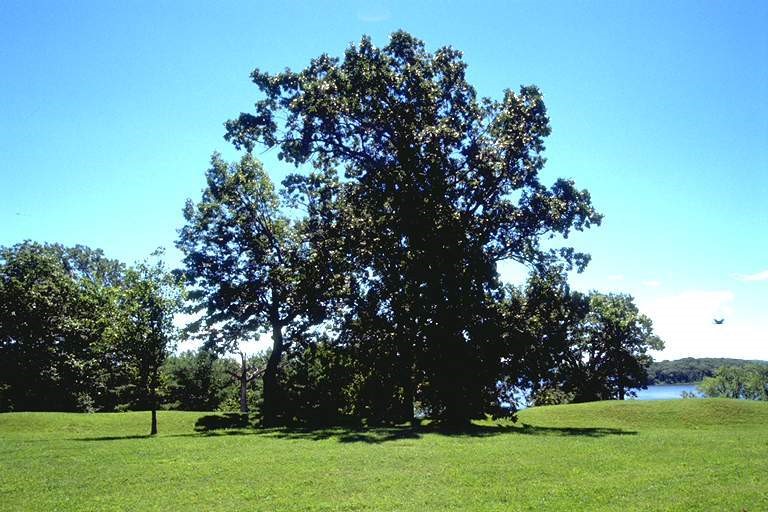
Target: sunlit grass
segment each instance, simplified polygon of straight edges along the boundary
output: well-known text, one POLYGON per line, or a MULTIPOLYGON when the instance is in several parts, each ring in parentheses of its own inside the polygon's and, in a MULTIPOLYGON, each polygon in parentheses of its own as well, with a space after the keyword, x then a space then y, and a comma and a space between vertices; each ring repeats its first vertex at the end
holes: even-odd
POLYGON ((539 511, 562 510, 686 510, 768 510, 768 404, 742 401, 697 399, 650 402, 612 402, 536 408, 521 412, 517 425, 486 422, 462 432, 445 433, 399 428, 356 431, 347 429, 257 431, 250 428, 200 430, 200 425, 217 426, 204 419, 205 413, 160 412, 160 436, 148 438, 149 413, 95 414, 22 413, 0 414, 0 510, 416 510, 524 510, 539 511))

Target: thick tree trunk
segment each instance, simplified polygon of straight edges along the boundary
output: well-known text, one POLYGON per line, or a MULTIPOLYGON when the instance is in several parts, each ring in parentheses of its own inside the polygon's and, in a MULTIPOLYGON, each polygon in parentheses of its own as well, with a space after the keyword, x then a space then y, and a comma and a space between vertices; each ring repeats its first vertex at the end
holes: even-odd
MULTIPOLYGON (((436 339, 431 341, 433 347, 440 347, 442 359, 439 370, 444 373, 438 380, 440 387, 440 400, 445 408, 439 418, 441 423, 449 429, 461 429, 470 425, 472 412, 471 393, 467 389, 471 381, 468 369, 470 362, 469 355, 464 349, 461 334, 446 328, 437 334, 436 339)), ((447 317, 442 323, 447 326, 450 321, 447 317)))
POLYGON ((263 397, 262 422, 264 426, 274 426, 277 422, 277 404, 279 389, 279 385, 277 375, 278 366, 282 356, 283 347, 281 329, 278 327, 273 330, 273 337, 275 340, 273 344, 273 350, 267 363, 263 377, 263 397))
POLYGON ((415 396, 415 366, 413 345, 411 339, 411 333, 401 333, 406 339, 402 345, 402 352, 403 366, 405 370, 405 375, 403 376, 404 408, 403 413, 405 421, 413 427, 417 426, 414 410, 415 396))
POLYGON ((412 369, 407 376, 404 389, 405 401, 404 406, 405 410, 404 411, 405 421, 409 423, 413 427, 417 426, 414 410, 415 392, 415 385, 412 369))
POLYGON ((157 426, 157 412, 156 408, 153 403, 153 406, 151 412, 151 428, 150 435, 157 435, 158 431, 157 426))
POLYGON ((263 375, 263 395, 262 418, 262 426, 274 426, 277 422, 277 404, 279 391, 279 387, 277 371, 283 354, 284 346, 282 331, 282 325, 279 318, 277 300, 273 293, 273 300, 271 316, 273 345, 272 350, 263 375))
MULTIPOLYGON (((624 400, 625 398, 624 378, 623 373, 623 367, 621 359, 619 359, 618 376, 618 392, 619 390, 618 396, 619 400, 624 400)), ((618 357, 621 358, 621 353, 618 357)))
POLYGON ((396 319, 396 332, 399 356, 399 385, 402 386, 403 396, 402 408, 399 415, 394 418, 386 418, 390 420, 405 421, 413 427, 417 426, 414 410, 416 389, 415 376, 415 357, 414 340, 416 336, 416 324, 413 313, 398 306, 395 311, 396 319))

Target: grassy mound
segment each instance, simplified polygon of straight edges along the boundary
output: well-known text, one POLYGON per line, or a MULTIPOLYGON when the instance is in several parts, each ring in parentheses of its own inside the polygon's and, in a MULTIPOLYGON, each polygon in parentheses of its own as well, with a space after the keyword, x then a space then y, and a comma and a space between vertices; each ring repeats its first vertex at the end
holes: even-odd
POLYGON ((650 402, 608 402, 536 408, 521 412, 517 425, 483 422, 463 432, 445 433, 397 428, 358 431, 346 429, 302 430, 281 429, 266 431, 250 429, 242 417, 165 411, 159 414, 160 436, 148 438, 149 413, 95 414, 22 413, 0 414, 0 510, 416 510, 585 510, 768 510, 768 404, 742 401, 697 399, 650 402))
POLYGON ((689 399, 678 400, 640 401, 636 400, 620 401, 608 401, 556 406, 537 407, 523 411, 520 415, 521 420, 532 424, 553 425, 582 426, 598 424, 609 427, 641 429, 692 428, 713 428, 756 427, 768 420, 768 404, 763 402, 723 399, 689 399))

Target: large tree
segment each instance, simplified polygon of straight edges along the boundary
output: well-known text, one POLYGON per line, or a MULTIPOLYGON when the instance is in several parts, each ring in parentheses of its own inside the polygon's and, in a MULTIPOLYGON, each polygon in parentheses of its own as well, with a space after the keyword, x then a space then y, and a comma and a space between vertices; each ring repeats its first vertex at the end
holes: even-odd
MULTIPOLYGON (((206 175, 207 185, 198 204, 189 200, 184 211, 186 223, 181 231, 178 246, 185 254, 186 275, 192 287, 189 295, 195 310, 203 315, 190 327, 211 346, 222 350, 235 351, 239 342, 266 332, 272 336, 272 349, 262 373, 263 385, 262 421, 268 425, 277 421, 279 414, 279 366, 293 339, 285 334, 319 322, 323 316, 322 299, 329 285, 317 276, 327 266, 318 261, 317 253, 306 237, 311 236, 303 223, 288 217, 272 182, 259 161, 248 155, 231 165, 215 154, 206 175)), ((314 194, 297 192, 293 204, 300 197, 313 199, 314 194)), ((305 190, 311 183, 302 184, 305 190)), ((316 225, 312 233, 319 233, 316 225)))
POLYGON ((351 243, 341 243, 362 279, 360 293, 377 295, 379 315, 391 326, 403 375, 402 386, 411 412, 416 400, 433 415, 449 422, 462 422, 486 412, 494 401, 502 356, 494 328, 497 318, 495 303, 500 290, 496 269, 497 261, 512 259, 536 267, 559 261, 582 268, 589 258, 568 248, 546 248, 540 243, 543 237, 567 237, 572 229, 580 230, 600 222, 586 191, 578 190, 570 180, 558 180, 548 188, 537 177, 544 164, 543 139, 551 132, 541 93, 534 86, 505 91, 501 100, 479 98, 465 76, 466 66, 459 51, 446 47, 429 54, 421 41, 404 32, 396 32, 386 47, 377 49, 367 37, 349 47, 341 59, 321 54, 303 71, 272 74, 255 69, 251 78, 263 94, 252 113, 245 113, 227 123, 227 138, 239 148, 278 147, 280 158, 297 165, 308 163, 325 172, 343 168, 351 219, 346 232, 351 243))

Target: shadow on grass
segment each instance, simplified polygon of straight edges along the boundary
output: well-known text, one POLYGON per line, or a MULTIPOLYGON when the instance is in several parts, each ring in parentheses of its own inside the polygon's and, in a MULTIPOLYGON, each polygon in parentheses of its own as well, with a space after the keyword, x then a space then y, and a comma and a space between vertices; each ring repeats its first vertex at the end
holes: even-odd
POLYGON ((428 425, 415 427, 403 426, 360 428, 338 426, 334 427, 294 427, 260 428, 245 415, 233 414, 203 416, 197 421, 195 431, 203 435, 257 435, 281 439, 325 440, 334 439, 342 443, 352 443, 359 442, 372 444, 411 439, 419 439, 425 434, 436 434, 445 436, 474 438, 504 435, 577 436, 595 438, 620 435, 637 435, 636 431, 602 427, 545 427, 526 424, 518 425, 478 425, 474 424, 461 428, 447 428, 437 425, 428 425), (217 430, 224 430, 220 434, 217 430))
POLYGON ((70 440, 81 441, 112 441, 121 440, 144 439, 148 439, 154 436, 147 435, 136 435, 114 436, 85 437, 74 438, 70 440))
POLYGON ((386 442, 410 439, 420 439, 424 430, 407 427, 385 427, 362 429, 356 429, 344 427, 310 428, 282 427, 271 429, 261 429, 258 433, 264 436, 273 438, 294 440, 298 439, 318 441, 329 439, 334 439, 342 443, 352 443, 359 442, 371 444, 378 444, 386 442))
POLYGON ((195 424, 195 431, 203 433, 219 430, 228 429, 244 429, 256 427, 255 420, 251 420, 248 414, 244 413, 224 413, 199 417, 195 424))
MULTIPOLYGON (((162 435, 162 424, 159 437, 196 437, 201 435, 206 436, 227 436, 253 434, 257 432, 255 423, 247 414, 237 413, 226 413, 220 414, 202 416, 195 422, 194 433, 189 433, 162 435)), ((105 436, 93 437, 82 437, 71 439, 78 441, 110 441, 140 439, 149 439, 156 436, 152 436, 146 435, 105 436)))
POLYGON ((569 427, 552 427, 534 426, 527 424, 522 424, 522 426, 512 428, 520 434, 533 435, 575 436, 590 437, 623 436, 630 435, 637 435, 638 431, 626 430, 618 428, 596 427, 587 427, 583 428, 569 427))
MULTIPOLYGON (((602 427, 558 427, 536 426, 524 423, 520 425, 480 425, 474 424, 461 428, 447 428, 439 425, 431 424, 416 427, 401 426, 361 428, 349 427, 324 427, 320 428, 300 427, 261 428, 256 424, 255 419, 240 413, 225 413, 202 416, 195 422, 194 433, 174 434, 160 437, 223 436, 232 436, 255 435, 279 439, 316 441, 334 439, 341 443, 359 443, 378 444, 397 441, 419 439, 426 434, 434 434, 450 437, 478 438, 502 435, 563 436, 574 436, 592 438, 615 436, 637 435, 636 431, 602 427)), ((128 435, 81 438, 77 441, 108 441, 134 439, 149 439, 150 435, 128 435)))
POLYGON ((375 444, 408 439, 419 439, 425 434, 434 434, 451 437, 477 438, 501 435, 579 436, 596 438, 601 437, 619 435, 636 435, 638 432, 612 428, 582 428, 540 427, 525 424, 521 426, 491 425, 472 425, 461 429, 425 426, 414 428, 405 426, 399 427, 377 428, 354 430, 342 428, 310 429, 283 428, 275 429, 261 429, 262 435, 284 439, 298 439, 321 440, 334 438, 343 443, 360 442, 375 444))

